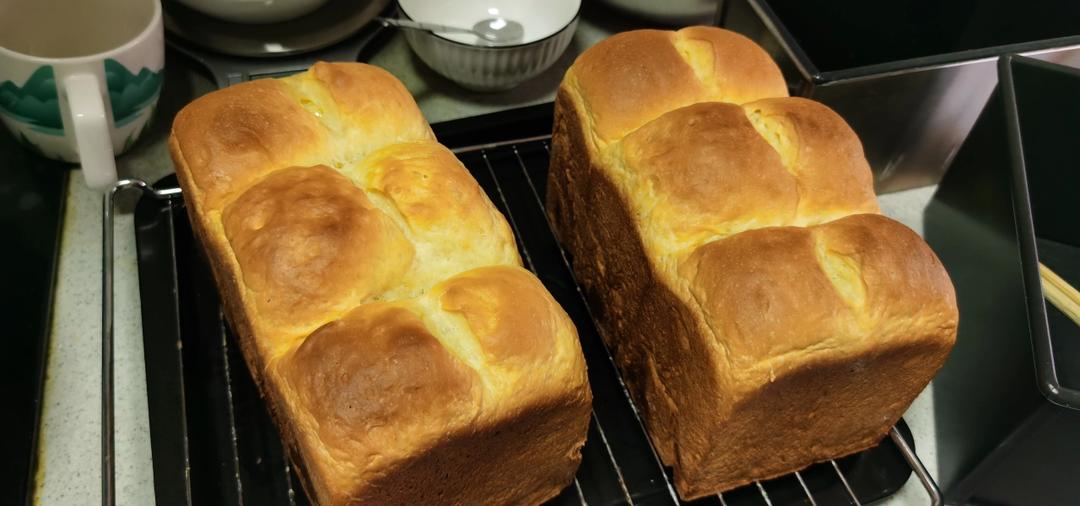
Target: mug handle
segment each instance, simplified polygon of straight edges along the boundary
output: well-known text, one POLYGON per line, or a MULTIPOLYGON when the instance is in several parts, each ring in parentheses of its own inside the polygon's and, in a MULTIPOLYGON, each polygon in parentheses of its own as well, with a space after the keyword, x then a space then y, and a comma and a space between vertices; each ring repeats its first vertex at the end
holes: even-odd
POLYGON ((109 127, 100 85, 96 76, 90 73, 78 73, 66 77, 63 82, 64 90, 68 99, 71 121, 85 181, 90 188, 97 190, 109 190, 117 180, 116 166, 109 127))

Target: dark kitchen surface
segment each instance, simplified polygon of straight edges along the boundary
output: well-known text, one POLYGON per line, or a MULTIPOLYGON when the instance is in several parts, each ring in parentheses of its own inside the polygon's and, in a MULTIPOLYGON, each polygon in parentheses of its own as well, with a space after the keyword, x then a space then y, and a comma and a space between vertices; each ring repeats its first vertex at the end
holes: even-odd
POLYGON ((51 305, 65 198, 70 169, 66 164, 45 160, 18 144, 8 130, 0 128, 0 237, 4 238, 0 253, 0 317, 5 323, 5 350, 0 355, 0 393, 5 403, 5 416, 0 417, 0 427, 5 435, 0 443, 0 504, 22 504, 33 484, 36 434, 42 402, 45 358, 52 314, 51 305))
POLYGON ((745 34, 762 45, 777 60, 793 93, 820 101, 837 111, 859 135, 875 176, 875 188, 882 193, 936 184, 944 174, 990 96, 997 81, 995 59, 1003 53, 1019 53, 1052 62, 1080 67, 1080 4, 1063 0, 1035 0, 1028 2, 961 0, 946 3, 929 0, 802 2, 795 0, 726 0, 719 24, 745 34))
POLYGON ((900 0, 877 2, 854 0, 834 0, 826 2, 808 2, 801 0, 767 0, 767 4, 772 8, 820 71, 825 72, 922 57, 1041 40, 1080 35, 1080 2, 1065 0, 1032 0, 1024 2, 1001 0, 900 0))
POLYGON ((927 210, 927 238, 954 279, 961 315, 994 315, 990 318, 962 318, 955 350, 935 380, 936 429, 940 439, 939 481, 950 503, 1074 505, 1080 492, 1076 476, 1080 475, 1080 406, 1077 402, 1080 330, 1041 296, 1037 262, 1042 262, 1073 283, 1080 281, 1080 236, 1073 217, 1077 184, 1075 139, 1080 133, 1080 108, 1073 99, 1080 88, 1080 71, 1013 55, 999 63, 1002 80, 927 210))

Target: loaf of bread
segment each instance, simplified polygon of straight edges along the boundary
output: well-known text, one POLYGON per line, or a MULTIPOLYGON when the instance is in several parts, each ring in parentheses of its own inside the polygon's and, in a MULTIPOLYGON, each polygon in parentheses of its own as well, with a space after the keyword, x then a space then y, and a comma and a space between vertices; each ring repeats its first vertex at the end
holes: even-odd
POLYGON ((558 92, 546 208, 559 238, 573 256, 575 273, 593 304, 606 342, 612 350, 663 463, 673 467, 678 493, 687 500, 795 471, 817 462, 859 451, 878 443, 935 374, 953 345, 958 321, 954 290, 939 260, 914 232, 878 213, 870 171, 857 136, 836 113, 816 102, 787 96, 782 74, 764 51, 741 35, 715 28, 691 27, 676 32, 647 30, 616 34, 582 54, 567 73, 558 92))
POLYGON ((573 479, 588 426, 591 401, 583 359, 573 323, 536 278, 522 268, 508 224, 453 154, 437 142, 409 93, 392 75, 369 65, 317 63, 310 71, 286 78, 240 84, 203 96, 179 112, 169 143, 194 230, 208 256, 229 321, 311 499, 317 504, 535 504, 554 496, 573 479))

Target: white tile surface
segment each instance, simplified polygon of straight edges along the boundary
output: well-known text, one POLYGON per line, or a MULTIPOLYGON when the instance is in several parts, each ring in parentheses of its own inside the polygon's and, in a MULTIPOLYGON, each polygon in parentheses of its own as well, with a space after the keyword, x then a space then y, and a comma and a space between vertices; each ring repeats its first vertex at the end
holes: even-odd
MULTIPOLYGON (((915 449, 932 476, 937 476, 936 435, 932 393, 933 383, 914 401, 904 417, 912 431, 915 442, 915 449)), ((903 223, 922 235, 924 230, 923 223, 925 209, 937 187, 935 186, 887 194, 879 196, 879 203, 883 213, 903 223)), ((900 492, 881 503, 889 506, 910 505, 924 505, 929 503, 928 496, 918 479, 913 474, 900 492)))
MULTIPOLYGON (((101 376, 101 218, 102 196, 86 188, 75 172, 72 176, 67 203, 55 297, 53 325, 48 361, 39 455, 38 502, 45 506, 101 504, 100 458, 101 440, 100 396, 101 376)), ((115 434, 117 503, 127 505, 154 505, 153 482, 149 436, 144 362, 135 265, 133 217, 129 214, 119 216, 116 223, 115 322, 115 434)))

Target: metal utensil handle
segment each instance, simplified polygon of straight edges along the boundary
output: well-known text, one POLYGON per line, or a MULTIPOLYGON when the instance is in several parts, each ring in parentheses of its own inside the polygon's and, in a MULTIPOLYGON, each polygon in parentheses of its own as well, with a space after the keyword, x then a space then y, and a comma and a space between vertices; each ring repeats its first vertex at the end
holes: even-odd
POLYGON ((398 27, 425 30, 433 32, 447 32, 471 34, 481 36, 472 29, 443 25, 435 23, 421 22, 410 20, 382 17, 378 17, 377 20, 385 25, 389 25, 398 27))
POLYGON ((905 460, 909 465, 918 478, 930 497, 932 506, 942 506, 944 502, 943 496, 937 483, 917 455, 915 451, 907 442, 899 431, 895 425, 889 430, 889 435, 899 450, 905 460))
POLYGON ((102 436, 102 505, 107 506, 115 506, 114 414, 113 377, 113 341, 114 336, 113 313, 114 295, 113 291, 114 257, 114 207, 115 195, 128 188, 138 188, 146 195, 161 199, 168 199, 181 195, 181 188, 173 188, 156 190, 144 181, 137 179, 125 179, 119 181, 104 194, 102 222, 103 247, 102 264, 102 289, 103 293, 102 308, 102 436))
POLYGON ((1022 259, 1036 259, 1036 261, 1024 260, 1023 271, 1025 290, 1028 295, 1028 307, 1030 327, 1039 389, 1047 399, 1056 404, 1074 410, 1080 408, 1080 391, 1077 387, 1063 384, 1057 359, 1060 354, 1055 348, 1050 331, 1047 309, 1044 299, 1046 292, 1039 272, 1038 255, 1031 192, 1027 175, 1027 166, 1020 128, 1020 117, 1013 70, 1014 62, 1053 68, 1059 66, 1013 54, 1007 54, 998 59, 998 74, 1005 115, 1005 121, 1012 173, 1013 197, 1013 209, 1022 259))

